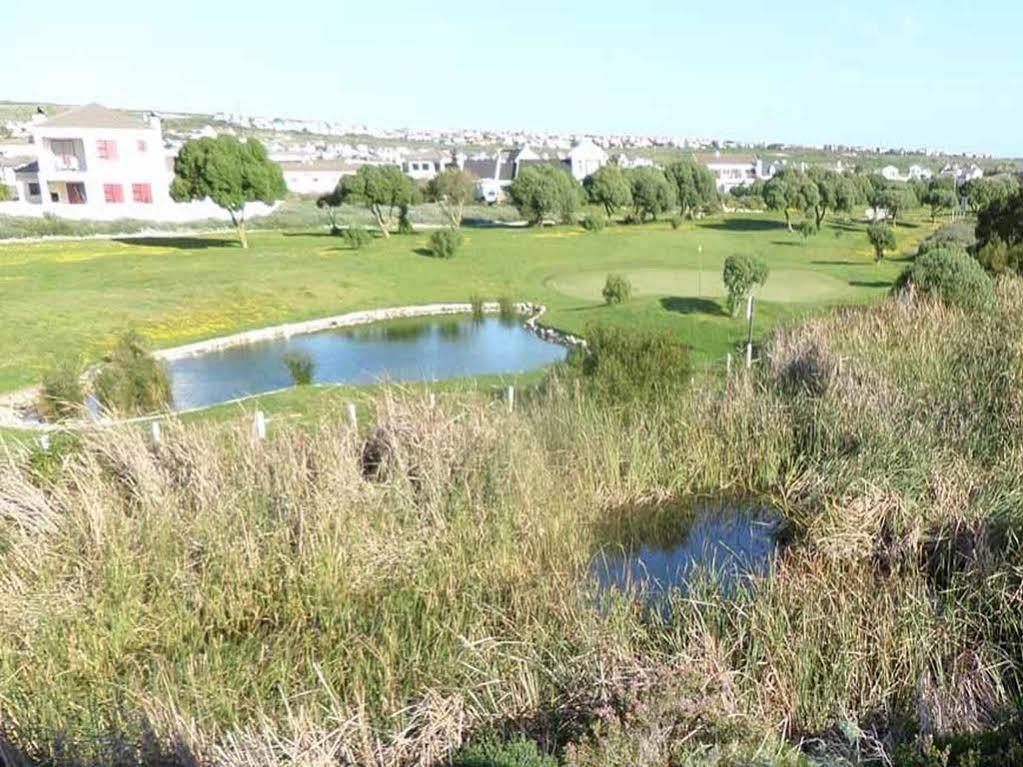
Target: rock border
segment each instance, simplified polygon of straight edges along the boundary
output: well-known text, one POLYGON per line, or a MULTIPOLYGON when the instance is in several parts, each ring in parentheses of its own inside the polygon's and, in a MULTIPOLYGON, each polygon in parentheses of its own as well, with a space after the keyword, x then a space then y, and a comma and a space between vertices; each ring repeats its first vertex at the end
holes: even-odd
MULTIPOLYGON (((364 310, 310 320, 265 327, 154 351, 153 356, 162 361, 172 361, 246 345, 338 328, 352 327, 398 319, 467 314, 472 312, 472 303, 436 303, 364 310)), ((93 420, 78 419, 60 424, 47 423, 38 419, 33 408, 41 387, 35 386, 0 394, 0 427, 37 431, 50 431, 72 427, 110 425, 117 422, 104 418, 93 420)), ((527 316, 522 326, 543 340, 570 348, 586 348, 585 339, 539 322, 548 309, 545 305, 529 302, 517 302, 514 306, 518 314, 527 316)), ((485 302, 482 308, 486 314, 495 314, 501 310, 498 302, 485 302)), ((95 375, 98 365, 93 365, 84 375, 86 381, 95 375)), ((232 401, 239 402, 259 395, 249 395, 232 401)), ((197 408, 174 413, 192 412, 209 408, 197 408)))

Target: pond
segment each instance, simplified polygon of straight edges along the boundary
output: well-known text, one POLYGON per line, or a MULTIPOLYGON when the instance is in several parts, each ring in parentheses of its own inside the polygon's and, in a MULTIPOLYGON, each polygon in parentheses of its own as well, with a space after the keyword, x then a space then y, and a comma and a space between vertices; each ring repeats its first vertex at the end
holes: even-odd
POLYGON ((597 532, 602 545, 590 564, 590 574, 600 593, 619 592, 641 597, 648 603, 661 603, 673 588, 685 593, 696 578, 703 578, 721 592, 730 593, 756 576, 767 573, 781 544, 784 525, 780 515, 772 511, 750 505, 717 502, 692 505, 683 504, 616 510, 604 521, 597 532))
POLYGON ((313 383, 363 384, 390 381, 428 381, 479 375, 521 373, 565 359, 566 348, 543 340, 519 324, 492 317, 480 319, 447 316, 393 321, 316 332, 249 344, 168 361, 175 410, 202 407, 290 386, 293 382, 283 359, 286 354, 296 352, 308 354, 315 364, 313 383))

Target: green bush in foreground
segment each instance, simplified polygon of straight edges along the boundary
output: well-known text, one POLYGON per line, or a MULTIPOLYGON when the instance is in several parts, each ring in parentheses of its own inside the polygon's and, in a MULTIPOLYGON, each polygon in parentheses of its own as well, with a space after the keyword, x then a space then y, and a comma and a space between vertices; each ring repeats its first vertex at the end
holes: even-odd
POLYGON ((602 290, 602 294, 606 305, 614 305, 623 303, 629 300, 632 290, 631 282, 625 276, 614 274, 609 274, 606 279, 605 285, 602 290))
POLYGON ((103 364, 94 384, 96 397, 105 410, 121 415, 144 414, 160 411, 169 406, 172 400, 170 377, 163 363, 153 357, 142 338, 133 331, 123 335, 112 352, 103 364))
POLYGON ((84 390, 81 380, 81 370, 79 365, 65 359, 44 374, 37 404, 39 412, 47 421, 54 422, 74 417, 81 414, 85 398, 84 390))
POLYGON ((315 364, 312 358, 308 353, 298 351, 286 353, 283 357, 283 363, 287 368, 294 384, 300 386, 311 384, 314 374, 315 368, 315 364))
POLYGON ((577 352, 570 358, 569 365, 581 373, 584 382, 593 394, 606 399, 624 401, 645 398, 689 383, 691 371, 688 349, 677 337, 666 331, 644 331, 628 329, 616 325, 594 324, 586 329, 587 348, 585 352, 577 352))
POLYGON ((458 230, 451 228, 435 230, 430 236, 429 241, 430 250, 434 257, 448 259, 453 258, 462 244, 462 235, 458 230))
POLYGON ((918 292, 939 297, 947 304, 972 309, 985 309, 994 303, 994 289, 992 281, 978 261, 962 250, 949 247, 941 247, 927 252, 917 258, 913 264, 905 269, 896 282, 896 290, 903 290, 912 285, 918 292))
POLYGON ((519 738, 505 742, 486 741, 468 746, 461 751, 453 760, 453 767, 559 767, 554 757, 544 755, 535 742, 526 738, 519 738))
POLYGON ((595 233, 602 231, 605 228, 607 221, 606 217, 598 213, 588 213, 583 219, 581 223, 582 227, 587 231, 595 233))
POLYGON ((765 284, 769 274, 769 269, 765 261, 743 254, 738 254, 727 257, 724 264, 722 278, 728 292, 727 301, 727 308, 730 315, 734 317, 737 313, 739 308, 755 286, 765 284))
POLYGON ((372 236, 366 228, 359 226, 350 226, 340 232, 342 238, 350 249, 357 250, 367 245, 372 240, 372 236))

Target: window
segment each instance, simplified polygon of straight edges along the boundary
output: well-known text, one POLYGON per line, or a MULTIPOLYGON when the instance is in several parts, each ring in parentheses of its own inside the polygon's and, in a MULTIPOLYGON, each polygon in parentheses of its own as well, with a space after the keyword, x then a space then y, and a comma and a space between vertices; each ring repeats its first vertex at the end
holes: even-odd
POLYGON ((97 152, 100 159, 107 160, 117 160, 118 158, 117 142, 110 140, 97 140, 97 152))
POLYGON ((123 186, 120 184, 104 184, 104 195, 106 203, 124 203, 124 195, 123 186))
POLYGON ((147 150, 147 142, 143 139, 139 139, 137 142, 137 148, 139 153, 145 153, 147 150))
POLYGON ((152 199, 151 184, 147 183, 140 183, 138 184, 133 184, 132 189, 133 201, 137 203, 152 203, 152 199))
POLYGON ((40 183, 30 182, 28 184, 28 196, 40 196, 40 183))

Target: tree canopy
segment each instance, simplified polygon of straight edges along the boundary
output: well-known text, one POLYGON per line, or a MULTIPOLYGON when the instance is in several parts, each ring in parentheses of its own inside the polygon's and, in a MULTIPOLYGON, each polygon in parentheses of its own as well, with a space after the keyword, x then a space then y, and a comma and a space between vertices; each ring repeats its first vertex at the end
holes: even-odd
POLYGON ((968 181, 963 185, 962 192, 967 197, 969 206, 973 212, 978 214, 997 200, 1005 200, 1020 190, 1021 185, 1018 177, 1014 175, 1002 174, 1003 175, 986 176, 968 181))
POLYGON ((186 141, 174 162, 175 177, 171 185, 170 194, 175 201, 198 201, 208 198, 229 213, 243 248, 248 248, 245 230, 245 204, 249 202, 272 203, 283 198, 286 192, 286 186, 280 166, 269 159, 263 146, 256 138, 242 141, 231 135, 215 136, 186 141))
POLYGON ((715 176, 708 168, 692 159, 684 158, 669 164, 665 170, 665 174, 674 187, 677 202, 683 215, 691 215, 695 212, 712 206, 719 200, 715 176))
POLYGON ((955 183, 951 177, 939 177, 931 180, 927 185, 923 194, 920 198, 921 203, 929 206, 933 223, 936 219, 938 214, 943 211, 951 211, 959 205, 959 199, 954 187, 955 183))
POLYGON ((438 203, 453 228, 459 228, 462 221, 465 205, 474 200, 476 184, 475 179, 468 173, 456 167, 446 169, 431 179, 427 186, 427 198, 438 203))
POLYGON ((727 307, 730 315, 734 317, 743 301, 747 298, 755 286, 765 284, 769 274, 769 268, 763 260, 744 254, 738 254, 727 257, 724 264, 722 278, 728 292, 727 301, 727 307))
POLYGON ((1010 248, 1023 245, 1023 189, 1009 196, 995 199, 979 212, 976 230, 978 248, 982 248, 995 241, 1000 241, 1010 248))
POLYGON ((619 165, 611 163, 603 166, 584 180, 583 184, 589 198, 592 202, 603 206, 608 217, 613 216, 620 208, 632 205, 632 197, 631 186, 624 170, 619 165))
POLYGON ((818 199, 814 207, 816 229, 819 231, 828 211, 850 213, 860 197, 860 188, 847 177, 833 170, 821 168, 812 168, 808 173, 809 178, 816 184, 818 192, 818 199))
POLYGON ((875 257, 878 262, 883 259, 885 251, 894 249, 896 246, 896 238, 894 229, 886 222, 882 220, 875 220, 870 225, 868 229, 868 238, 875 251, 875 257))
POLYGON ((571 223, 580 206, 582 188, 578 181, 565 170, 552 164, 539 163, 523 168, 508 189, 509 198, 531 225, 543 225, 546 218, 557 217, 562 223, 571 223))
POLYGON ((658 215, 672 209, 675 205, 677 200, 674 186, 669 181, 664 172, 655 167, 638 167, 629 171, 628 176, 630 183, 633 209, 637 218, 642 221, 649 217, 656 220, 658 215))
POLYGON ((338 187, 340 199, 344 202, 362 205, 369 208, 383 237, 389 237, 389 228, 394 218, 395 211, 407 210, 408 206, 417 201, 420 193, 416 184, 395 165, 361 165, 356 174, 342 177, 338 187))
POLYGON ((870 205, 877 211, 884 210, 893 227, 897 225, 897 219, 900 214, 919 206, 919 201, 912 187, 904 183, 889 183, 876 189, 870 205))
POLYGON ((789 232, 793 231, 790 214, 793 210, 803 213, 813 211, 820 202, 820 193, 815 182, 804 172, 794 169, 783 169, 773 176, 764 186, 764 199, 769 209, 783 211, 789 232))

